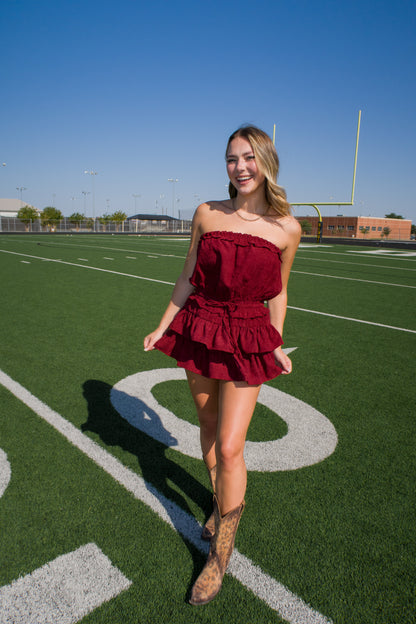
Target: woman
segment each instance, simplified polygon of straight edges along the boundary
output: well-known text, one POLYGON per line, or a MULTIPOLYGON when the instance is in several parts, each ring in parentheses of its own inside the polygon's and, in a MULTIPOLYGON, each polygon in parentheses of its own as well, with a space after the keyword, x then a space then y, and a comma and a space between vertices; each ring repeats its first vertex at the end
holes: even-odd
POLYGON ((156 348, 175 358, 179 366, 185 368, 189 385, 197 410, 202 451, 214 491, 214 511, 203 530, 203 537, 211 540, 208 560, 192 589, 190 604, 206 604, 218 594, 233 550, 236 531, 243 510, 247 478, 243 454, 247 431, 262 383, 281 374, 289 374, 293 368, 290 359, 282 350, 282 333, 287 304, 287 286, 290 270, 300 238, 300 226, 291 214, 284 190, 276 184, 279 166, 278 156, 271 140, 264 132, 252 126, 246 126, 231 134, 226 151, 226 162, 229 179, 229 200, 203 203, 197 208, 193 220, 191 240, 183 270, 175 285, 171 299, 157 329, 143 339, 145 351, 156 348))

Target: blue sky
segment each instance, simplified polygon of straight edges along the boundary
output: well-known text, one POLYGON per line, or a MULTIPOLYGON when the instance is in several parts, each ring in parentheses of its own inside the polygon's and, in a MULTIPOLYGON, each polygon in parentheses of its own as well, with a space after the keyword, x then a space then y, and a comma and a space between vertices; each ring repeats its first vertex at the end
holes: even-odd
MULTIPOLYGON (((358 110, 362 110, 355 207, 323 207, 323 215, 342 213, 381 216, 392 211, 416 221, 415 181, 416 103, 416 3, 412 0, 387 1, 261 0, 220 1, 63 0, 2 0, 0 7, 0 40, 2 61, 0 68, 0 165, 0 197, 21 197, 16 188, 26 187, 22 199, 40 208, 53 204, 67 216, 76 211, 92 214, 92 191, 94 186, 95 216, 120 210, 127 213, 172 211, 173 185, 175 189, 175 216, 190 216, 199 201, 225 198, 227 180, 223 153, 229 134, 243 123, 254 123, 271 134, 276 123, 276 143, 281 163, 280 183, 286 188, 290 201, 346 201, 350 200, 358 110), (84 174, 84 170, 97 171, 97 176, 84 174), (168 183, 168 178, 178 178, 177 184, 168 183)), ((313 209, 296 208, 296 214, 313 214, 313 209)))

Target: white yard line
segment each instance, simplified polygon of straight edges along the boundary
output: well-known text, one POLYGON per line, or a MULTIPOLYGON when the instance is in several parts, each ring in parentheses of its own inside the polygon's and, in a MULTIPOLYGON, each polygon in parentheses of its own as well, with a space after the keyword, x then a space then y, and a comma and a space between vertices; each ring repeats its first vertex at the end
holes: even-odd
POLYGON ((354 318, 337 315, 332 314, 319 311, 311 310, 293 306, 288 306, 288 308, 299 311, 316 314, 338 319, 361 323, 384 328, 405 332, 412 333, 416 334, 416 330, 415 330, 393 326, 354 318))
POLYGON ((312 256, 302 257, 298 252, 295 257, 295 261, 315 261, 325 263, 333 263, 347 265, 357 266, 365 268, 369 267, 379 269, 387 269, 405 271, 416 271, 416 268, 404 267, 393 266, 387 265, 371 264, 356 262, 352 262, 336 260, 333 260, 325 258, 316 258, 312 256))
POLYGON ((396 284, 398 283, 382 282, 373 280, 369 280, 357 278, 353 278, 342 276, 337 276, 325 274, 321 274, 303 271, 293 270, 292 268, 291 273, 301 274, 319 277, 329 278, 350 281, 354 281, 380 285, 407 288, 415 289, 416 286, 408 285, 396 284))
MULTIPOLYGON (((120 252, 140 254, 147 254, 151 251, 142 251, 135 249, 116 248, 107 246, 97 245, 79 244, 71 242, 65 243, 66 242, 56 243, 49 243, 45 241, 43 244, 37 241, 37 244, 41 247, 43 246, 57 248, 68 247, 72 248, 73 247, 95 250, 120 251, 120 252)), ((181 259, 185 259, 185 255, 181 255, 179 256, 171 254, 154 252, 158 255, 164 257, 172 257, 181 259)))
MULTIPOLYGON (((324 249, 316 248, 315 249, 309 248, 305 248, 301 251, 316 253, 332 255, 336 255, 347 256, 351 257, 350 253, 351 254, 363 255, 363 257, 367 257, 370 252, 363 250, 352 250, 345 252, 325 251, 324 249)), ((395 255, 394 253, 390 253, 390 255, 386 254, 383 254, 382 257, 393 258, 396 260, 409 261, 413 263, 416 261, 414 259, 399 255, 395 255)))
POLYGON ((0 249, 0 252, 7 253, 15 255, 28 257, 44 261, 54 262, 60 264, 77 267, 90 270, 95 270, 101 272, 113 274, 142 280, 170 285, 174 286, 174 282, 171 282, 144 277, 121 272, 114 271, 97 267, 90 266, 58 260, 50 259, 32 255, 27 254, 23 254, 16 252, 5 250, 0 249))
MULTIPOLYGON (((160 493, 153 485, 125 466, 116 458, 22 386, 0 370, 0 383, 41 418, 52 426, 77 448, 85 454, 126 489, 137 499, 149 506, 157 515, 183 536, 202 552, 207 553, 209 547, 201 538, 201 527, 195 519, 173 502, 160 493)), ((330 624, 330 620, 312 608, 283 585, 265 573, 249 559, 234 549, 228 572, 238 580, 290 624, 330 624)))

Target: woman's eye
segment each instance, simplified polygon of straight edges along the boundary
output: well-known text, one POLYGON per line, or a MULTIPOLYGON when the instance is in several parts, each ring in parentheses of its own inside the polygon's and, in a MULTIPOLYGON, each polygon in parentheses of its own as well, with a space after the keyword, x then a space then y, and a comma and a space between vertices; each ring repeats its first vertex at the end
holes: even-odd
POLYGON ((234 158, 227 158, 227 164, 232 164, 230 163, 236 162, 236 159, 234 158))

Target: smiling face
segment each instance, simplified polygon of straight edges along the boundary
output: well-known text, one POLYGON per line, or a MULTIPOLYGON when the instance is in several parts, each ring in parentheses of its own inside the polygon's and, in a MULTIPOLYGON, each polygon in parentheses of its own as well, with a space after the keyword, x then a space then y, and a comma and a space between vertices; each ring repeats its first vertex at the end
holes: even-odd
POLYGON ((229 144, 226 156, 227 172, 231 183, 235 188, 239 194, 246 195, 250 194, 265 186, 265 176, 259 171, 253 149, 249 141, 243 137, 237 136, 229 144))

